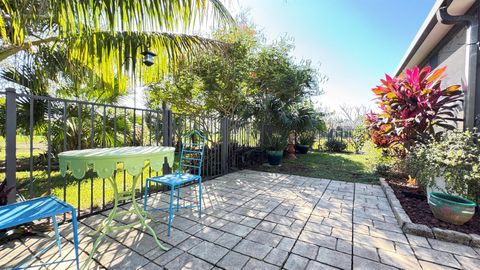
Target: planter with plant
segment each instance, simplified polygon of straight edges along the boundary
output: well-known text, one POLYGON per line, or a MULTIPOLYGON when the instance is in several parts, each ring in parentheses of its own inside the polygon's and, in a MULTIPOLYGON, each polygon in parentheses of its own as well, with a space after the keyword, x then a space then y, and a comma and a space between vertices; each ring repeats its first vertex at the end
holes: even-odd
POLYGON ((298 142, 295 146, 296 150, 301 154, 307 154, 309 149, 311 148, 315 140, 315 133, 311 132, 303 132, 298 138, 298 142))
POLYGON ((437 140, 431 139, 428 143, 419 146, 414 149, 415 156, 420 168, 415 176, 421 186, 427 189, 433 189, 441 192, 429 192, 428 201, 431 209, 435 217, 441 220, 457 225, 461 225, 469 221, 474 215, 476 203, 479 199, 480 171, 480 150, 477 135, 470 131, 448 131, 437 140))
POLYGON ((283 135, 277 134, 273 134, 267 138, 265 146, 268 162, 269 164, 273 166, 280 165, 283 155, 284 150, 287 144, 287 137, 283 135))

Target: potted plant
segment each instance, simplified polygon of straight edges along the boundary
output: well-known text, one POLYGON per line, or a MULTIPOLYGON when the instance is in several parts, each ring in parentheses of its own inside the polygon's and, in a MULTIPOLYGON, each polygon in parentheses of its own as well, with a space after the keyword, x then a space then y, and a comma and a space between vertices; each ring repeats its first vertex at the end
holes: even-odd
POLYGON ((302 132, 298 138, 298 142, 295 146, 296 150, 301 154, 306 154, 309 152, 308 151, 313 144, 315 140, 315 134, 312 132, 304 132, 303 134, 302 132))
POLYGON ((273 166, 275 166, 280 165, 283 155, 284 150, 287 144, 287 139, 286 137, 279 134, 272 134, 271 136, 267 138, 265 146, 267 155, 268 163, 273 166))
POLYGON ((419 163, 421 168, 418 172, 417 178, 422 186, 426 187, 429 192, 428 201, 431 209, 435 217, 439 219, 453 224, 460 225, 469 221, 473 216, 475 212, 475 207, 478 200, 478 189, 480 182, 480 150, 477 137, 472 131, 447 131, 436 140, 432 139, 426 144, 419 146, 414 150, 416 158, 419 163))

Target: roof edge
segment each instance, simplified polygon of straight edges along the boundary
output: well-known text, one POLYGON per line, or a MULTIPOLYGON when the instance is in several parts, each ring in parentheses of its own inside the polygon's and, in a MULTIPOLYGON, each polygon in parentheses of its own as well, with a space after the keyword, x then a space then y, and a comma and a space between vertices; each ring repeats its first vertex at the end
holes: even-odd
POLYGON ((441 6, 444 2, 444 0, 437 0, 430 11, 422 25, 416 34, 407 51, 402 58, 401 63, 396 67, 395 75, 398 76, 405 68, 417 51, 422 44, 427 38, 433 28, 439 23, 436 17, 436 13, 441 6))

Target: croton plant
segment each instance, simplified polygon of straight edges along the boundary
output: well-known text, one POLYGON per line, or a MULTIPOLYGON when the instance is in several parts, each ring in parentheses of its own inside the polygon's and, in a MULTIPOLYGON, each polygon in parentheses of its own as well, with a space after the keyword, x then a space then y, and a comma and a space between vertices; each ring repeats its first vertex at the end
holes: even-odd
POLYGON ((366 117, 367 125, 373 141, 377 146, 385 148, 389 147, 408 151, 416 142, 425 142, 432 136, 438 136, 445 130, 455 129, 456 112, 463 98, 463 92, 458 84, 442 88, 441 84, 446 67, 433 70, 428 66, 421 70, 417 67, 405 70, 399 77, 392 77, 387 75, 380 85, 372 89, 379 106, 379 113, 370 112, 366 117))

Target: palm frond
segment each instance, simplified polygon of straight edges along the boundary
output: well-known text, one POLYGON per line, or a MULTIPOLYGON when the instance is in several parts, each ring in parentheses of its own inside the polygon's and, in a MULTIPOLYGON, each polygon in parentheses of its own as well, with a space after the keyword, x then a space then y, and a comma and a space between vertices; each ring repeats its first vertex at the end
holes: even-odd
POLYGON ((97 32, 95 33, 72 37, 65 41, 65 45, 66 51, 69 61, 75 61, 89 67, 108 85, 120 84, 120 89, 125 89, 127 82, 126 77, 129 71, 137 72, 144 83, 150 83, 155 81, 162 77, 165 72, 175 70, 179 62, 186 60, 197 52, 209 48, 219 48, 224 45, 219 42, 193 35, 150 32, 146 33, 134 32, 118 32, 113 34, 109 32, 97 32), (143 56, 139 54, 147 48, 157 54, 155 58, 155 65, 148 67, 141 65, 141 60, 143 56))
POLYGON ((46 1, 30 0, 0 0, 0 7, 2 18, 0 22, 0 33, 8 31, 8 40, 2 35, 3 44, 21 45, 31 40, 26 39, 32 32, 36 25, 48 23, 49 27, 58 30, 57 37, 66 38, 70 36, 103 31, 107 31, 113 34, 117 32, 144 32, 148 31, 169 32, 181 30, 188 31, 209 19, 214 23, 220 24, 233 22, 232 17, 220 0, 117 0, 93 1, 50 0, 46 1))

